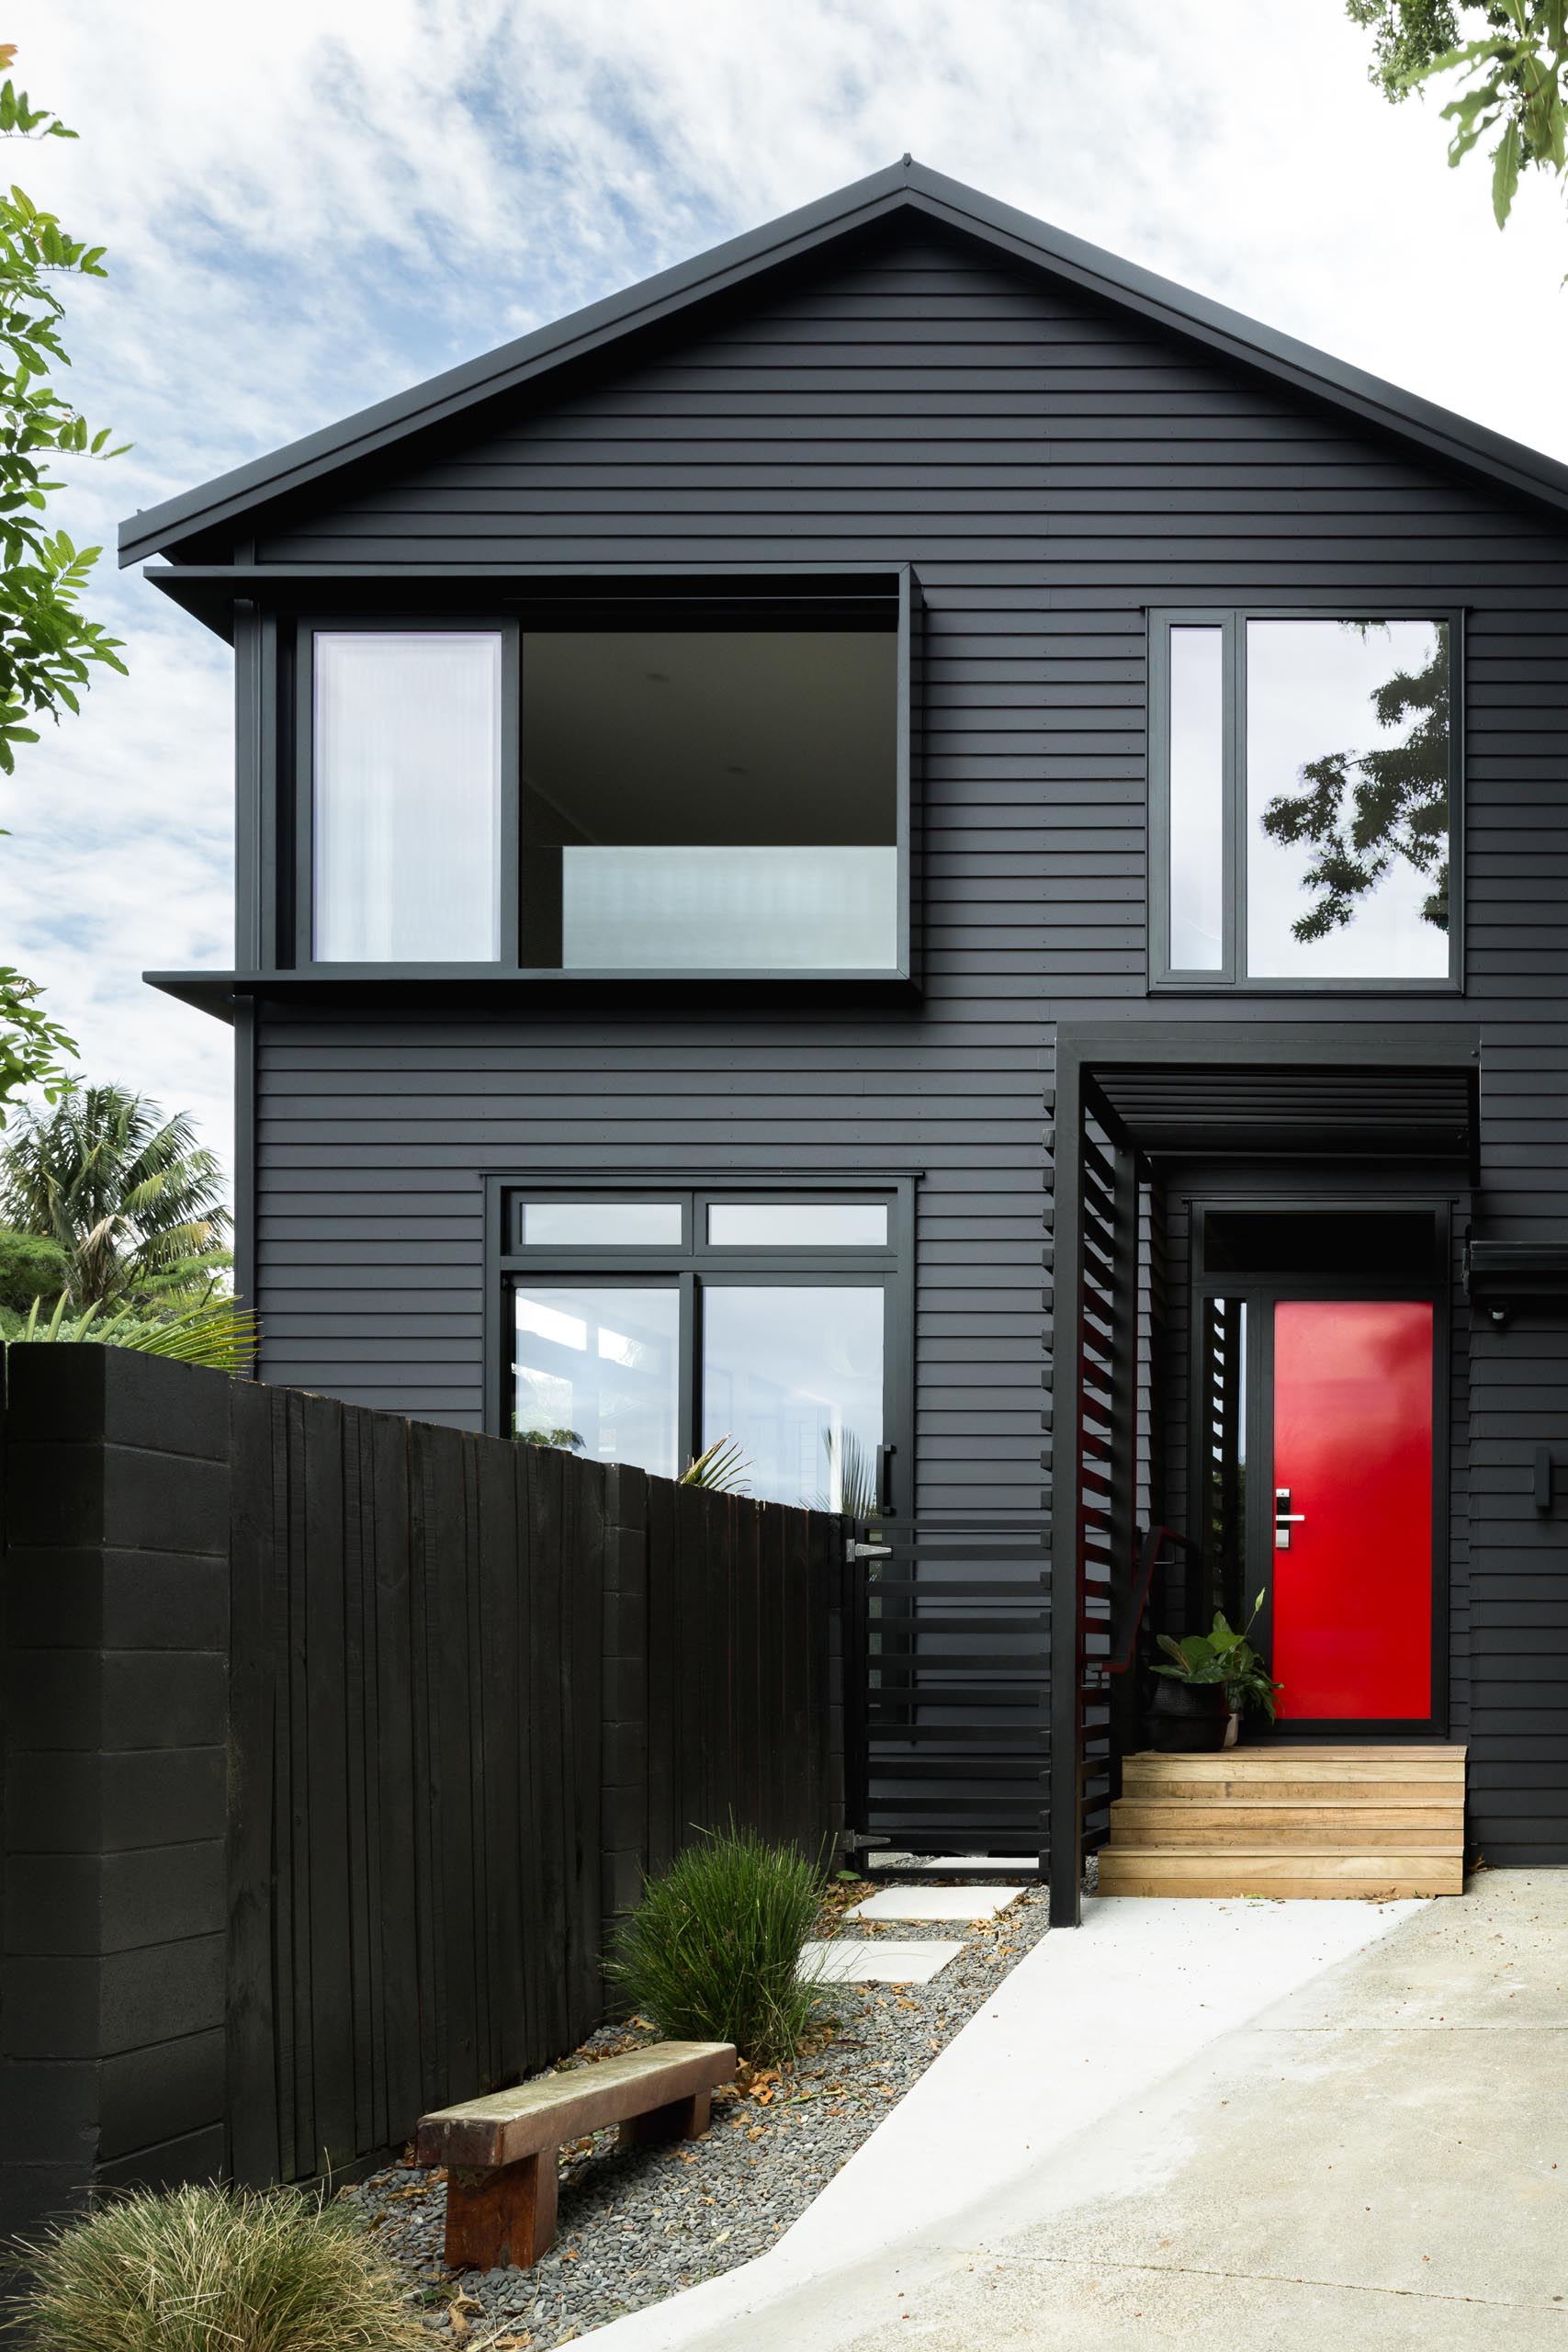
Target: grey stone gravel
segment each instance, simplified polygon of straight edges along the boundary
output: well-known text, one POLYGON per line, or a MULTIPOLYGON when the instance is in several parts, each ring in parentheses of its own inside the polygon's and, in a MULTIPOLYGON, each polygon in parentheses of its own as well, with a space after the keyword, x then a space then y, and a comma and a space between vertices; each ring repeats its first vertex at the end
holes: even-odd
MULTIPOLYGON (((557 2246, 533 2270, 453 2274, 441 2264, 445 2199, 441 2177, 403 2164, 385 2169, 343 2193, 364 2210, 382 2250, 409 2273, 411 2296, 424 2306, 436 2342, 462 2342, 466 2352, 543 2352, 763 2253, 809 2204, 1046 1928, 1046 1890, 1034 1885, 994 1922, 955 1928, 952 1922, 842 1923, 821 1932, 863 1939, 964 1939, 965 1950, 926 1985, 835 1984, 824 1990, 824 2005, 838 2022, 831 2040, 759 2096, 719 2096, 710 2133, 698 2142, 621 2154, 610 2131, 562 2151, 557 2246)), ((653 2036, 617 2026, 602 2030, 566 2064, 580 2064, 653 2036)))

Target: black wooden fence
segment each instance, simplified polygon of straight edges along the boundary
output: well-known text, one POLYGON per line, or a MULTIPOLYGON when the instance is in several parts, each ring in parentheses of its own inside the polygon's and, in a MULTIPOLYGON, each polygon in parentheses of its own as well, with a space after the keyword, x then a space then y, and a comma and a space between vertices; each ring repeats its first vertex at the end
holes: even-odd
POLYGON ((603 2015, 602 1951, 612 1917, 698 1828, 734 1818, 818 1849, 842 1826, 841 1523, 106 1349, 17 1348, 9 1351, 0 1662, 7 1822, 0 2031, 0 2170, 7 2226, 79 2202, 96 2182, 233 2175, 254 2182, 344 2170, 405 2138, 421 2109, 513 2080, 573 2046, 603 2015))

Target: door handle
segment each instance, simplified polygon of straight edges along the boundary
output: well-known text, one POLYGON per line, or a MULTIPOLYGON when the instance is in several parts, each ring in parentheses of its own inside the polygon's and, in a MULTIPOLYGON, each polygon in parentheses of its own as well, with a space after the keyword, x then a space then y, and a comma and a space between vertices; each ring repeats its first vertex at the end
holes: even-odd
POLYGON ((1291 1549, 1290 1529, 1292 1525, 1303 1523, 1306 1515, 1291 1511, 1292 1491, 1289 1487, 1276 1487, 1274 1500, 1274 1548, 1279 1551, 1291 1549))

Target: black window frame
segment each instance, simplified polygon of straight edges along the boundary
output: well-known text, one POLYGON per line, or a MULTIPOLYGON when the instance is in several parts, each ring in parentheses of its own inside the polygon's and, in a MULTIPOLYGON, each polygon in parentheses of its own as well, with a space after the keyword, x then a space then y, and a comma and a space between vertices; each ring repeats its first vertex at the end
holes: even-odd
POLYGON ((908 1517, 912 1508, 914 1177, 908 1175, 761 1178, 683 1173, 666 1182, 656 1175, 609 1179, 595 1173, 577 1182, 554 1172, 536 1178, 513 1173, 486 1177, 485 1429, 505 1436, 512 1430, 511 1357, 513 1295, 521 1280, 643 1282, 679 1287, 681 1301, 677 1449, 682 1467, 697 1449, 703 1391, 701 1291, 717 1287, 878 1287, 884 1292, 883 1430, 878 1479, 884 1517, 908 1517), (791 1204, 885 1201, 888 1206, 887 1241, 878 1245, 741 1248, 705 1240, 705 1207, 714 1199, 791 1204), (581 1247, 522 1244, 519 1209, 522 1202, 682 1202, 682 1246, 581 1247))
POLYGON ((1316 605, 1237 605, 1150 608, 1147 613, 1148 744, 1147 988, 1150 994, 1280 996, 1351 995, 1443 996, 1464 993, 1464 800, 1463 786, 1465 613, 1462 607, 1389 600, 1375 605, 1348 601, 1316 605), (1448 976, 1431 978, 1307 976, 1252 977, 1247 973, 1247 624, 1272 620, 1333 622, 1352 620, 1440 622, 1449 628, 1450 678, 1449 808, 1450 909, 1448 976), (1219 971, 1182 970, 1170 963, 1170 736, 1169 729, 1170 634, 1183 626, 1223 630, 1222 908, 1223 954, 1219 971))
POLYGON ((739 577, 694 569, 677 577, 627 571, 518 581, 509 594, 467 598, 438 610, 371 609, 365 596, 333 610, 319 600, 299 614, 295 624, 292 778, 282 803, 290 813, 290 839, 277 844, 276 888, 290 913, 285 968, 302 978, 372 981, 400 978, 504 980, 569 989, 642 983, 824 985, 918 983, 919 960, 919 800, 923 601, 913 568, 907 564, 814 575, 759 572, 739 577), (523 895, 521 789, 525 637, 533 630, 671 628, 710 631, 837 628, 896 636, 896 945, 893 964, 863 967, 648 967, 601 968, 525 965, 521 959, 523 895), (319 634, 501 634, 502 640, 502 751, 499 956, 493 959, 358 962, 317 958, 314 950, 314 645, 319 634))

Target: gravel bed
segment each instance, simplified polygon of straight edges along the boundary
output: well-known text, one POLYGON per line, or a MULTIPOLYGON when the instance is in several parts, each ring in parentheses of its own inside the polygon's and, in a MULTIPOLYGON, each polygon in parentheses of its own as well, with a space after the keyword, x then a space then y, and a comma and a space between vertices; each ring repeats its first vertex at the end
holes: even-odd
MULTIPOLYGON (((1046 1890, 1033 1885, 995 1921, 847 1923, 838 1915, 873 1888, 866 1883, 836 1889, 820 1936, 963 1940, 966 1949, 925 1985, 830 1984, 822 1998, 831 2026, 791 2070, 745 2078, 738 2090, 716 2094, 711 2132, 700 2141, 620 2154, 612 2130, 562 2149, 557 2245, 533 2270, 452 2274, 441 2263, 445 2176, 401 2163, 343 2192, 364 2210, 378 2245, 410 2275, 410 2290, 438 2342, 462 2342, 466 2352, 548 2352, 611 2321, 762 2254, 803 2211, 1047 1927, 1046 1890)), ((637 2025, 605 2028, 563 2064, 577 2067, 657 2038, 637 2025)))

